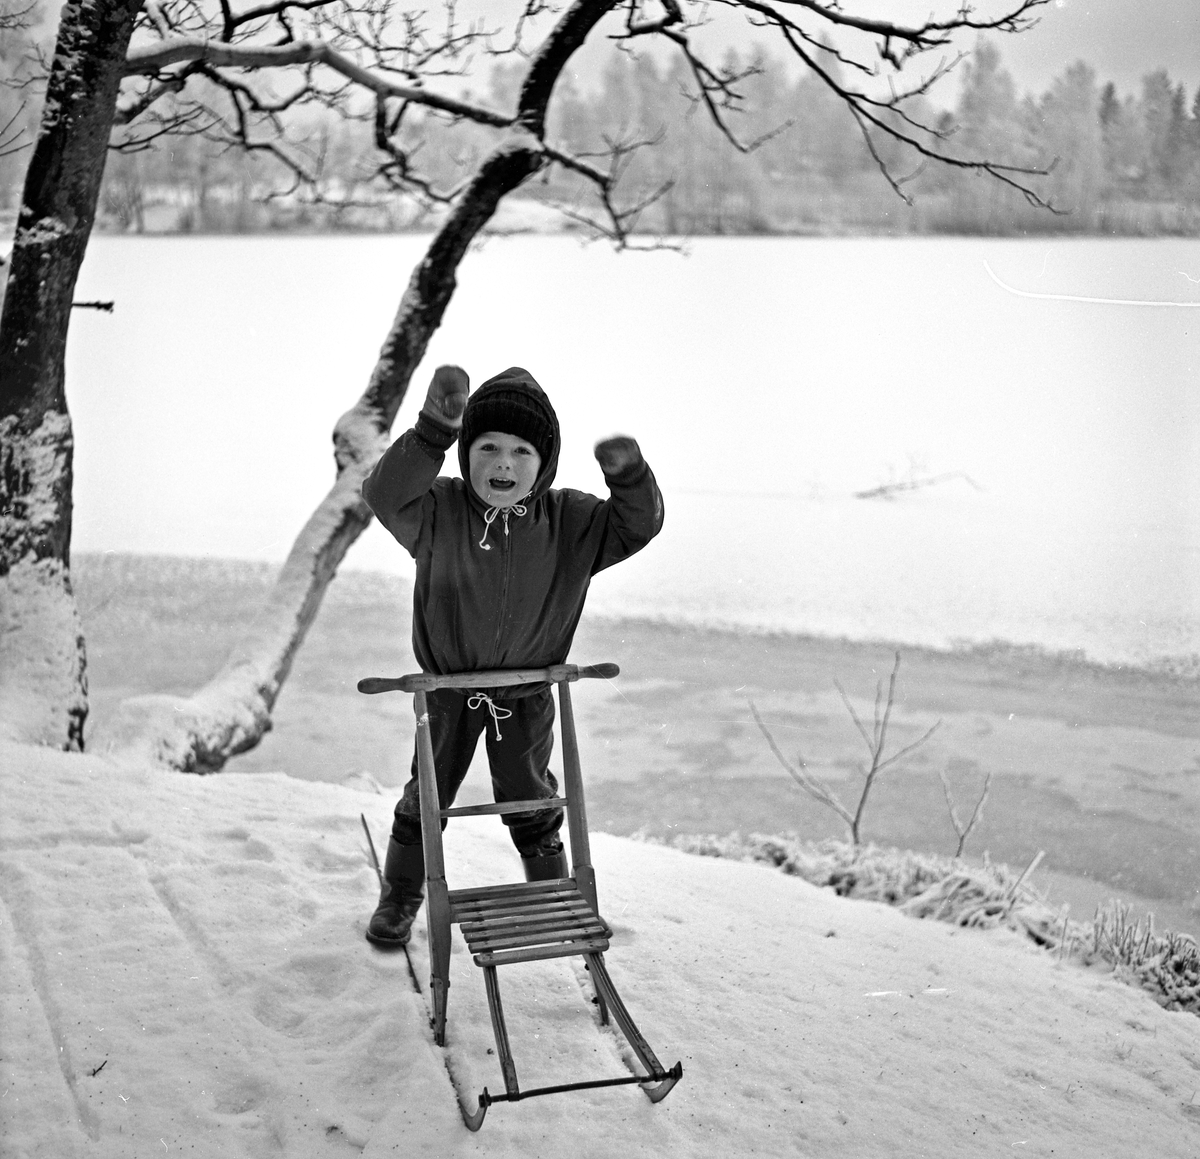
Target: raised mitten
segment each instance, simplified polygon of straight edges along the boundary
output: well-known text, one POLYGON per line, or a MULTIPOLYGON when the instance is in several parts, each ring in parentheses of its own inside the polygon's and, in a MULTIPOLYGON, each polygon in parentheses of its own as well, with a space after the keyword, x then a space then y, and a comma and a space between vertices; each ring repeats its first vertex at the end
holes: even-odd
POLYGON ((469 392, 469 379, 465 371, 455 365, 444 365, 435 370, 421 413, 433 421, 451 430, 460 430, 469 392))
POLYGON ((605 476, 614 476, 621 475, 643 460, 637 441, 629 436, 617 435, 597 442, 594 449, 595 456, 605 476))

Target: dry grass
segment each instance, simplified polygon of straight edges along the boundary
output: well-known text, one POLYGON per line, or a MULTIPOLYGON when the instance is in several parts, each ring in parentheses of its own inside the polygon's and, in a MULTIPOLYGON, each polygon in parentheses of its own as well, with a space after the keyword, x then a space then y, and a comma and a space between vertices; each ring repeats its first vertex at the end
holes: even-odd
POLYGON ((1145 922, 1131 919, 1129 907, 1115 901, 1098 910, 1092 925, 1091 955, 1113 964, 1117 974, 1149 991, 1168 1009, 1187 1010, 1200 1015, 1200 949, 1192 937, 1167 931, 1161 934, 1155 931, 1153 915, 1147 915, 1145 922))
POLYGON ((831 840, 812 845, 789 835, 679 836, 666 844, 692 854, 763 863, 847 897, 891 904, 910 916, 945 921, 962 927, 1015 929, 1049 951, 1084 964, 1107 963, 1121 979, 1146 990, 1164 1007, 1200 1015, 1200 951, 1191 936, 1155 931, 1152 914, 1144 922, 1131 920, 1129 907, 1114 901, 1099 907, 1092 922, 1070 922, 1065 910, 1055 913, 1026 881, 1034 863, 1021 874, 987 859, 978 867, 958 859, 831 840))

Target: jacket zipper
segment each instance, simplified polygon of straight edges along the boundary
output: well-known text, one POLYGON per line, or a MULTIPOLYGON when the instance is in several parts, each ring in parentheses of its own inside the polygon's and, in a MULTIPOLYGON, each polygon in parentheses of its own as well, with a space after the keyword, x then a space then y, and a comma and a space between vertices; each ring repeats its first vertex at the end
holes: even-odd
POLYGON ((493 653, 492 668, 498 663, 498 654, 506 616, 508 591, 510 583, 511 563, 511 549, 508 519, 509 512, 505 510, 502 514, 504 526, 504 537, 501 544, 501 548, 504 562, 504 569, 499 612, 496 635, 493 647, 493 653))

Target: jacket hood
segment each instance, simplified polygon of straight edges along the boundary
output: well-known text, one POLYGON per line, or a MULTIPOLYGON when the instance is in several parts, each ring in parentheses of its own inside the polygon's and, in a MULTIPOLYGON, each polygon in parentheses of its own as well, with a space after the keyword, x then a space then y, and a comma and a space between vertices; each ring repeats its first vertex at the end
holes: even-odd
POLYGON ((481 510, 486 510, 488 506, 475 492, 470 481, 469 450, 471 442, 481 434, 489 430, 515 434, 526 439, 525 429, 509 430, 511 424, 489 417, 503 410, 519 412, 527 422, 547 438, 527 439, 537 445, 541 442, 548 442, 547 453, 543 454, 538 475, 526 502, 534 502, 546 494, 556 475, 561 442, 560 428, 556 414, 545 392, 529 372, 522 367, 511 367, 486 381, 469 397, 458 442, 458 455, 461 475, 471 502, 481 510), (490 425, 497 420, 501 425, 490 425))

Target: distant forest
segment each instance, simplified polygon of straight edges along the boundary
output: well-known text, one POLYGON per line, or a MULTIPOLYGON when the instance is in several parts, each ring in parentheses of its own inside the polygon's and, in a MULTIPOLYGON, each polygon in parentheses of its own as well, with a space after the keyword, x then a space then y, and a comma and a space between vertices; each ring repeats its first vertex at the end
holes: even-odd
MULTIPOLYGON (((902 182, 909 205, 891 189, 847 108, 812 74, 794 77, 781 62, 761 53, 748 60, 728 53, 724 69, 751 72, 741 87, 746 99, 728 117, 741 142, 761 142, 748 153, 739 153, 685 94, 692 87, 681 63, 662 67, 648 55, 614 54, 594 93, 569 88, 558 95, 550 134, 576 152, 603 152, 608 142, 654 141, 629 153, 621 193, 633 205, 662 191, 639 215, 639 231, 672 235, 874 233, 1200 235, 1200 88, 1191 95, 1162 69, 1143 77, 1139 92, 1121 93, 1082 60, 1067 67, 1041 95, 1019 93, 994 42, 981 39, 961 68, 955 107, 942 110, 928 97, 915 97, 906 107, 913 118, 936 128, 960 155, 1050 170, 1030 183, 1060 212, 1033 208, 1018 192, 984 176, 921 161, 910 148, 876 133, 873 150, 902 182)), ((348 121, 330 114, 303 125, 305 157, 320 171, 315 185, 287 190, 288 174, 269 152, 247 154, 196 135, 149 140, 139 151, 112 153, 102 195, 100 228, 135 232, 412 229, 426 227, 437 213, 402 193, 387 193, 372 176, 377 162, 369 119, 348 121)), ((414 111, 405 138, 435 188, 451 191, 486 145, 471 126, 414 111)), ((558 169, 518 193, 545 229, 588 214, 588 189, 558 169)), ((518 70, 497 65, 478 99, 510 105, 518 70)), ((20 156, 0 157, 0 210, 13 208, 19 194, 20 156)))

